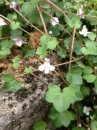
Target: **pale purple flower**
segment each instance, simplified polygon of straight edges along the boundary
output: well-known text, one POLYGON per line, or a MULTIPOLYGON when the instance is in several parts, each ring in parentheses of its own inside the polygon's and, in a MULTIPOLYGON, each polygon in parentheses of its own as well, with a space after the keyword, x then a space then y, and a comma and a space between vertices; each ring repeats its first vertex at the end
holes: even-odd
POLYGON ((15 41, 15 44, 20 47, 23 46, 21 45, 25 43, 26 45, 26 42, 24 42, 19 38, 21 37, 16 37, 18 38, 14 38, 13 41, 15 41))
POLYGON ((90 115, 90 111, 92 111, 91 107, 84 106, 83 110, 83 114, 84 112, 88 117, 90 115))
POLYGON ((83 30, 78 32, 85 37, 90 33, 90 31, 89 33, 86 27, 86 25, 83 25, 82 29, 83 30))
POLYGON ((19 64, 22 65, 25 63, 23 61, 19 61, 19 64))
POLYGON ((59 19, 56 17, 54 17, 50 19, 50 22, 52 25, 53 26, 57 25, 59 23, 59 19))
POLYGON ((4 19, 0 17, 0 26, 2 26, 7 25, 7 24, 4 19))
POLYGON ((19 6, 16 2, 12 1, 11 4, 10 8, 16 8, 14 9, 19 10, 19 6))
POLYGON ((40 65, 38 69, 41 71, 44 71, 45 74, 47 74, 51 71, 54 71, 55 69, 56 68, 52 65, 50 65, 50 59, 46 58, 44 60, 44 64, 40 65))

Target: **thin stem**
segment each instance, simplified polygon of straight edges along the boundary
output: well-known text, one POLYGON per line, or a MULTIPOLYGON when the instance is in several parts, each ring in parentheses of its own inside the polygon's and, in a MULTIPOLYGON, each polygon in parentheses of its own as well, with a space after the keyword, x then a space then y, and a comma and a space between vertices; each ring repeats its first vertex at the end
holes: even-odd
POLYGON ((77 61, 85 57, 84 56, 84 55, 74 60, 63 63, 55 65, 53 66, 60 66, 72 63, 73 62, 77 61))
POLYGON ((70 59, 69 70, 70 72, 72 58, 73 51, 74 45, 74 40, 75 36, 76 28, 74 27, 72 40, 70 52, 70 59))
POLYGON ((43 26, 46 34, 47 34, 47 31, 45 23, 43 18, 42 13, 38 5, 37 4, 37 9, 39 13, 43 26))

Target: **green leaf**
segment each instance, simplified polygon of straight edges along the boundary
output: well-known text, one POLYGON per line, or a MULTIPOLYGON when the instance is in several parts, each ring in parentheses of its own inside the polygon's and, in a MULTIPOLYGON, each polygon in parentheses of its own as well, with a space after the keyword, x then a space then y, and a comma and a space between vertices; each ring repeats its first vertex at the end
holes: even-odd
POLYGON ((82 23, 81 24, 80 17, 76 16, 74 17, 70 20, 68 20, 66 19, 67 24, 72 28, 77 27, 75 28, 80 28, 82 23))
POLYGON ((56 39, 53 39, 47 43, 47 49, 53 50, 57 47, 56 46, 58 43, 56 39))
POLYGON ((4 0, 0 0, 0 4, 3 4, 4 2, 4 0))
POLYGON ((27 45, 25 45, 22 49, 23 55, 24 55, 29 51, 31 50, 29 46, 27 45))
POLYGON ((83 54, 88 55, 97 55, 97 42, 87 41, 85 43, 85 47, 82 47, 81 50, 83 53, 83 54))
POLYGON ((15 92, 22 88, 22 83, 20 81, 16 80, 15 81, 15 76, 12 74, 7 74, 3 76, 4 82, 4 89, 8 91, 12 91, 15 92))
POLYGON ((28 73, 32 73, 30 72, 32 71, 34 67, 30 66, 29 68, 25 68, 24 72, 28 73))
POLYGON ((93 41, 94 41, 96 37, 96 36, 97 35, 92 32, 91 31, 88 35, 88 36, 92 42, 93 41))
MULTIPOLYGON (((92 25, 96 25, 97 21, 96 18, 87 17, 87 19, 90 23, 92 25)), ((95 10, 89 10, 89 13, 87 15, 92 16, 96 15, 95 16, 97 15, 97 11, 95 10)))
POLYGON ((77 126, 75 126, 71 129, 74 130, 87 130, 83 127, 81 127, 81 128, 77 126))
POLYGON ((2 48, 1 46, 0 55, 0 59, 5 58, 8 54, 12 54, 11 53, 10 49, 4 46, 2 48))
POLYGON ((85 75, 86 74, 91 74, 93 71, 91 67, 87 66, 86 66, 83 71, 85 75))
POLYGON ((76 100, 82 100, 82 98, 80 99, 79 98, 76 94, 80 91, 78 86, 70 86, 66 88, 65 88, 62 90, 59 89, 61 88, 56 85, 49 85, 48 88, 48 90, 46 94, 46 99, 45 97, 46 101, 47 101, 51 103, 53 103, 54 106, 57 111, 61 113, 65 111, 69 108, 70 104, 75 102, 76 100))
POLYGON ((83 2, 85 1, 83 0, 74 0, 76 3, 83 2))
POLYGON ((79 67, 83 69, 85 68, 85 65, 84 64, 80 62, 76 62, 79 67))
POLYGON ((24 57, 26 58, 31 57, 33 57, 35 53, 35 51, 33 50, 28 50, 28 51, 25 55, 24 57))
POLYGON ((81 90, 83 97, 85 97, 89 95, 90 93, 90 88, 88 87, 83 86, 81 89, 81 90))
POLYGON ((71 84, 81 85, 83 83, 81 73, 82 75, 82 69, 80 67, 76 66, 76 67, 71 68, 70 72, 68 73, 66 77, 67 81, 71 84))
POLYGON ((88 83, 91 83, 95 81, 96 77, 94 74, 84 74, 83 77, 88 83))
POLYGON ((44 35, 40 37, 40 42, 41 46, 47 45, 48 41, 49 42, 51 38, 51 36, 47 34, 44 34, 44 35))
POLYGON ((17 80, 14 80, 10 82, 5 82, 4 85, 4 89, 8 91, 12 91, 15 92, 22 88, 22 83, 21 82, 17 80))
POLYGON ((30 14, 31 14, 31 13, 35 8, 37 5, 39 1, 40 0, 35 0, 28 2, 24 2, 24 3, 21 8, 20 11, 23 12, 26 16, 30 14))
POLYGON ((94 82, 95 87, 94 90, 96 94, 97 92, 97 76, 94 82))
POLYGON ((68 127, 71 121, 75 119, 75 114, 71 113, 73 112, 67 111, 66 111, 62 113, 57 112, 52 106, 51 111, 48 116, 49 116, 50 119, 52 119, 52 122, 55 127, 61 127, 62 125, 66 127, 68 127))
POLYGON ((15 78, 16 77, 12 74, 5 74, 3 77, 3 78, 5 81, 6 82, 10 82, 14 80, 15 78))
POLYGON ((13 30, 11 30, 11 38, 15 38, 22 35, 22 31, 17 29, 13 30))
POLYGON ((15 43, 11 40, 3 40, 0 42, 0 46, 3 48, 12 48, 12 47, 14 44, 15 43))
POLYGON ((65 49, 61 49, 58 53, 58 54, 61 58, 65 58, 66 56, 66 50, 65 49))
POLYGON ((40 55, 41 60, 42 59, 45 58, 47 53, 46 50, 47 49, 46 46, 41 46, 43 47, 38 47, 36 51, 36 54, 40 55))
POLYGON ((44 121, 38 121, 37 123, 33 125, 33 129, 36 130, 45 130, 45 129, 47 125, 44 121))
POLYGON ((21 23, 12 21, 10 25, 12 29, 13 30, 18 29, 20 24, 21 23))
POLYGON ((16 69, 17 68, 21 65, 19 64, 20 58, 17 56, 16 56, 12 59, 13 63, 13 65, 16 69))
POLYGON ((96 120, 92 120, 94 121, 91 121, 91 125, 92 129, 91 127, 92 130, 97 130, 97 121, 96 120))

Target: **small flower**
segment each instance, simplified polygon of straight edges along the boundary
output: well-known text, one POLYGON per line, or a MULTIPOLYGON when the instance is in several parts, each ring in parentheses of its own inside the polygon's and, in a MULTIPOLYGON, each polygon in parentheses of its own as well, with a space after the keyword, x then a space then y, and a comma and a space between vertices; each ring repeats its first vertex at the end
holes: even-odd
POLYGON ((54 26, 58 24, 59 22, 58 18, 57 17, 53 17, 52 19, 51 17, 50 23, 54 26))
POLYGON ((23 61, 19 61, 19 64, 22 65, 25 63, 23 61))
POLYGON ((52 31, 49 31, 49 34, 52 35, 52 31))
POLYGON ((90 115, 90 111, 92 111, 91 107, 84 106, 83 110, 83 114, 84 112, 88 117, 90 115))
POLYGON ((81 17, 82 18, 84 19, 86 17, 82 16, 84 13, 83 9, 83 5, 81 5, 78 11, 78 13, 81 17))
POLYGON ((0 26, 7 25, 7 24, 4 19, 0 17, 0 26))
POLYGON ((45 74, 48 74, 50 70, 51 71, 54 71, 55 69, 56 68, 52 65, 50 65, 50 59, 46 58, 43 60, 45 61, 44 64, 40 65, 38 69, 41 71, 44 71, 45 74))
POLYGON ((16 2, 12 1, 11 4, 10 8, 16 8, 14 9, 19 10, 19 6, 16 2))
POLYGON ((86 27, 86 25, 83 25, 82 29, 83 30, 78 32, 85 37, 90 33, 90 31, 89 33, 86 27))
POLYGON ((15 38, 12 40, 15 41, 15 44, 20 47, 23 46, 21 45, 27 42, 23 42, 19 37, 15 38))

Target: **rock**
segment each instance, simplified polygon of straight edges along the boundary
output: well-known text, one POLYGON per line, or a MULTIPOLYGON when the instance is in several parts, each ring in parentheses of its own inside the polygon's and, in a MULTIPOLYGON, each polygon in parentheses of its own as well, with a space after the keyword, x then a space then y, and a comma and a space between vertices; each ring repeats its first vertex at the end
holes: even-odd
POLYGON ((46 102, 44 98, 45 98, 45 94, 47 89, 47 84, 38 79, 40 78, 49 84, 58 84, 60 83, 60 79, 58 77, 49 75, 45 75, 41 73, 39 73, 38 76, 39 78, 31 76, 33 75, 28 75, 28 79, 31 78, 30 81, 25 81, 27 82, 23 84, 23 88, 17 92, 15 93, 6 91, 2 88, 0 88, 0 130, 30 130, 31 126, 32 125, 36 122, 44 117, 45 117, 46 114, 48 110, 48 108, 50 104, 46 102))

